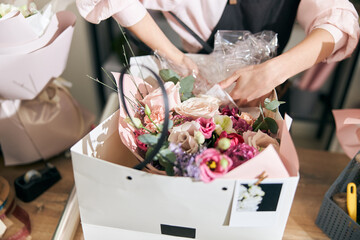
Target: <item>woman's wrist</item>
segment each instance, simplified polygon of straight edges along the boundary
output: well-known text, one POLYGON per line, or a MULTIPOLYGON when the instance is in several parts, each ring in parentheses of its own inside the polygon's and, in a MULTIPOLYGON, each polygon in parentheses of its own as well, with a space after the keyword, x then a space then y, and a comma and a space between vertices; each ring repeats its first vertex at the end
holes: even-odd
POLYGON ((291 75, 291 71, 289 71, 290 66, 287 66, 287 62, 285 58, 284 59, 281 55, 279 56, 262 63, 264 66, 266 70, 266 74, 273 82, 275 87, 281 84, 293 75, 291 75))

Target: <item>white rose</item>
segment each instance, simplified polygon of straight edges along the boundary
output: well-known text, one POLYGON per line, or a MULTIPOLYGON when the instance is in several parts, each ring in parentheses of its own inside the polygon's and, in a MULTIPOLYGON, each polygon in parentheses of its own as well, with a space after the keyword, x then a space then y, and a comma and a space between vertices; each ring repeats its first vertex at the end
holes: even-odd
POLYGON ((218 114, 219 104, 219 100, 216 98, 210 96, 204 95, 199 96, 201 97, 194 97, 187 100, 183 102, 178 106, 175 107, 175 110, 178 114, 186 116, 195 119, 200 117, 209 118, 213 117, 217 112, 218 114))

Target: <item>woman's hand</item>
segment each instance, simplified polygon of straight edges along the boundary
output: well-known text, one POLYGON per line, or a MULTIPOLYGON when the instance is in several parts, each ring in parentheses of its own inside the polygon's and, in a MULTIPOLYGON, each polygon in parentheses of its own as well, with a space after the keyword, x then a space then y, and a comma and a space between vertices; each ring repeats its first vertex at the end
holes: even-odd
POLYGON ((253 65, 242 68, 234 72, 231 76, 219 83, 220 86, 224 89, 235 83, 235 86, 230 93, 230 96, 236 101, 239 106, 258 106, 259 101, 263 99, 277 86, 286 80, 281 77, 276 69, 282 66, 273 66, 273 62, 270 60, 258 65, 253 65))
POLYGON ((191 75, 197 76, 199 72, 198 66, 197 65, 192 59, 181 52, 178 57, 167 56, 163 56, 171 69, 173 70, 184 77, 191 75))
POLYGON ((230 95, 235 100, 242 105, 261 97, 268 93, 287 79, 309 68, 315 64, 322 61, 331 54, 334 48, 334 39, 330 33, 323 29, 314 29, 306 38, 293 48, 278 56, 259 65, 254 65, 242 68, 234 72, 231 76, 219 83, 223 89, 228 87, 235 82, 235 86, 230 95))

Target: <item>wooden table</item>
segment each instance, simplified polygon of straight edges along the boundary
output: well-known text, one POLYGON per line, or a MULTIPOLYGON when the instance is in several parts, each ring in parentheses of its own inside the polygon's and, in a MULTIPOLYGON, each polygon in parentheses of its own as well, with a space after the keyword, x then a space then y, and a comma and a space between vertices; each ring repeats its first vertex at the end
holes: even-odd
MULTIPOLYGON (((346 155, 337 153, 304 149, 298 149, 298 153, 300 161, 300 180, 285 231, 283 239, 329 239, 315 224, 315 222, 324 194, 350 160, 346 155)), ((66 202, 74 183, 71 160, 62 156, 51 159, 50 162, 55 165, 62 175, 62 179, 43 194, 33 201, 28 204, 18 200, 18 204, 26 210, 30 215, 32 226, 32 238, 38 240, 51 239, 61 216, 66 202)), ((0 175, 4 176, 13 186, 14 179, 30 169, 38 169, 43 167, 43 163, 37 163, 24 166, 8 167, 4 167, 3 159, 0 159, 0 175)), ((81 228, 79 227, 74 238, 75 240, 83 239, 81 228)))

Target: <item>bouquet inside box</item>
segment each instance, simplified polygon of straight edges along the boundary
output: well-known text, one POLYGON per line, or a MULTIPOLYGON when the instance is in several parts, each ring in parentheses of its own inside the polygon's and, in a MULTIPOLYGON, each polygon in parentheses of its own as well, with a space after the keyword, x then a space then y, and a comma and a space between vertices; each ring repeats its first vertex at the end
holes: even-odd
MULTIPOLYGON (((276 115, 277 109, 281 102, 267 98, 259 107, 242 110, 237 107, 228 94, 216 85, 206 94, 194 95, 192 91, 195 80, 193 76, 181 77, 169 69, 163 69, 159 71, 162 79, 157 79, 160 83, 160 87, 152 85, 140 78, 129 75, 122 75, 119 88, 122 102, 124 107, 120 109, 120 117, 119 132, 124 143, 143 161, 142 166, 148 163, 147 167, 150 172, 174 176, 183 176, 206 182, 214 180, 239 167, 256 156, 270 145, 278 152, 280 148, 280 138, 278 134, 278 124, 276 120, 280 121, 280 116, 276 115)), ((254 173, 260 175, 265 172, 254 173)))
MULTIPOLYGON (((277 110, 278 102, 275 94, 256 108, 239 109, 231 98, 211 80, 205 84, 198 83, 192 76, 180 77, 169 68, 165 68, 152 56, 130 58, 130 71, 124 68, 122 74, 113 72, 114 82, 118 81, 121 108, 71 148, 77 194, 79 202, 82 225, 86 239, 97 239, 93 236, 121 236, 127 239, 176 239, 171 236, 201 239, 264 239, 270 236, 274 239, 281 239, 283 234, 299 178, 298 169, 298 158, 288 130, 291 120, 287 117, 283 120, 277 110)), ((213 71, 208 63, 214 66, 214 58, 196 55, 190 57, 209 59, 198 66, 209 66, 203 70, 213 71)))

